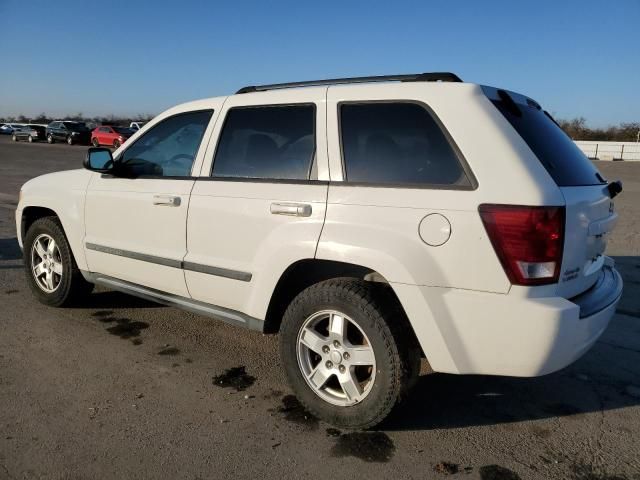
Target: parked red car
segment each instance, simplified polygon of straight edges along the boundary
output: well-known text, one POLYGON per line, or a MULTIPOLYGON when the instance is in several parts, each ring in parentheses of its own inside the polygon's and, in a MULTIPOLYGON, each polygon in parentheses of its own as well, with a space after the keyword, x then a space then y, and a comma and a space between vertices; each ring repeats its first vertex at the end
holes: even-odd
POLYGON ((92 131, 91 142, 94 146, 106 145, 111 146, 114 148, 119 148, 121 144, 125 142, 134 133, 131 129, 124 127, 103 125, 96 128, 92 131))

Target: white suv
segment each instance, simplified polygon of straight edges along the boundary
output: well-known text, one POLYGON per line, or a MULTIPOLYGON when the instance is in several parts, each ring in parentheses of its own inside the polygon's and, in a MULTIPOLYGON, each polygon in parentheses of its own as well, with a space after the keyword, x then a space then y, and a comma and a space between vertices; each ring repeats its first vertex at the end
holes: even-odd
POLYGON ((563 368, 585 353, 605 330, 622 292, 622 280, 603 251, 617 218, 611 199, 622 189, 618 181, 609 184, 533 99, 509 91, 462 82, 454 75, 436 73, 330 80, 244 88, 234 95, 191 102, 172 108, 153 119, 112 155, 108 149, 90 148, 83 169, 46 175, 25 183, 15 216, 29 281, 36 298, 49 305, 65 306, 98 284, 258 330, 280 333, 281 357, 292 387, 301 402, 316 416, 341 427, 366 429, 382 421, 418 376, 421 354, 436 372, 536 377, 563 368))

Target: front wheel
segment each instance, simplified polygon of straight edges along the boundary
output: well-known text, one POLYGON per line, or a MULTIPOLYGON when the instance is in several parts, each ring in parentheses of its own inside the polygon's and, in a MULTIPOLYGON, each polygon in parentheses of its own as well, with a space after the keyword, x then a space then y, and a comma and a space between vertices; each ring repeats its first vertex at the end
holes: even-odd
POLYGON ((100 145, 100 144, 97 138, 94 137, 92 140, 92 145, 95 147, 99 147, 100 145))
POLYGON ((117 140, 114 140, 113 144, 113 148, 116 149, 117 149, 121 146, 121 142, 120 141, 116 139, 117 140))
POLYGON ((65 235, 59 222, 56 217, 45 217, 37 220, 29 227, 24 240, 24 261, 28 283, 32 292, 41 303, 52 306, 62 306, 70 304, 91 292, 93 285, 85 280, 76 263, 65 235))
POLYGON ((50 133, 47 137, 47 141, 49 144, 53 144, 55 141, 52 135, 50 133))
POLYGON ((18 140, 17 136, 14 134, 12 136, 12 140, 15 142, 19 141, 18 140))
POLYGON ((66 141, 67 141, 68 146, 69 145, 73 145, 74 141, 72 136, 68 136, 66 141))
POLYGON ((28 137, 28 141, 29 143, 33 143, 33 138, 30 134, 28 137))
POLYGON ((419 372, 420 352, 414 337, 409 329, 403 312, 390 297, 386 286, 354 279, 333 279, 311 286, 298 295, 287 309, 281 325, 280 351, 289 382, 300 401, 314 415, 338 427, 354 429, 371 428, 382 421, 415 381, 419 372))

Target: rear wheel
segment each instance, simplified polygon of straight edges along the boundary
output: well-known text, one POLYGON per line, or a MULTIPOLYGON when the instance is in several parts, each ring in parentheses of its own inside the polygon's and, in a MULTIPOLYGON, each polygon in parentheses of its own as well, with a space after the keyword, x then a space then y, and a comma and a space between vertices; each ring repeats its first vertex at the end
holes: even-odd
POLYGON ((73 145, 74 141, 72 136, 70 135, 69 135, 66 140, 68 145, 73 145))
POLYGON ((68 305, 91 292, 93 285, 85 280, 78 268, 60 223, 56 217, 45 217, 37 220, 30 226, 25 236, 24 247, 24 261, 28 283, 32 292, 41 303, 52 306, 63 306, 68 305))
POLYGON ((49 144, 53 144, 55 141, 52 135, 53 134, 49 134, 47 137, 47 141, 49 144))
POLYGON ((287 310, 282 321, 280 340, 280 351, 289 382, 300 401, 311 413, 336 426, 355 429, 373 427, 384 419, 417 378, 420 364, 420 351, 412 334, 408 329, 404 314, 389 297, 387 287, 354 279, 333 279, 311 286, 296 297, 287 310))
POLYGON ((12 139, 14 142, 18 141, 18 139, 16 135, 14 134, 12 134, 12 139))
POLYGON ((28 137, 28 141, 29 143, 33 143, 33 138, 30 134, 28 137))
POLYGON ((92 145, 95 147, 99 147, 100 145, 100 144, 97 138, 94 137, 92 140, 92 145))

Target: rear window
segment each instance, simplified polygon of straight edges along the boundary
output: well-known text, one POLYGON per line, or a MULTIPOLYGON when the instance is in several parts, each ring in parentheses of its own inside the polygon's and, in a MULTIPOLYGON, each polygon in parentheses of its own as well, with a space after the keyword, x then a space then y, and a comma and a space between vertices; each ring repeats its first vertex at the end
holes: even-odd
POLYGON ((373 103, 345 103, 340 106, 340 121, 343 159, 347 182, 387 185, 398 185, 435 186, 441 188, 470 188, 471 184, 452 145, 435 119, 422 105, 408 102, 377 102, 373 103))
POLYGON ((501 100, 492 99, 492 102, 519 134, 546 169, 558 186, 577 186, 596 185, 605 183, 595 167, 575 144, 551 118, 551 117, 534 102, 522 103, 510 102, 509 98, 513 99, 508 93, 506 98, 503 92, 501 100))

